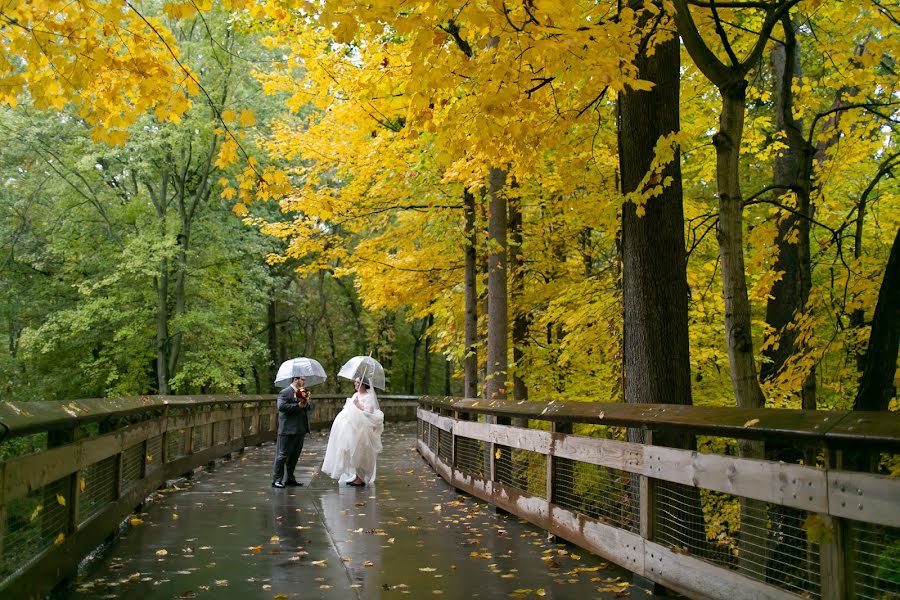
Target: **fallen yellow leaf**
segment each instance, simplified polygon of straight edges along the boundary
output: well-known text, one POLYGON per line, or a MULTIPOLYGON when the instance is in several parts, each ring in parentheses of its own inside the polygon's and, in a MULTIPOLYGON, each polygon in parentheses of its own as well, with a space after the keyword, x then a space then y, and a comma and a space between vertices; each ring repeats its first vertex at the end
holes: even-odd
POLYGON ((60 532, 55 539, 54 542, 55 545, 59 545, 63 543, 65 539, 65 534, 61 532, 60 532))
POLYGON ((248 550, 253 553, 260 553, 262 548, 261 545, 260 546, 256 546, 248 547, 248 550))
POLYGON ((158 556, 164 556, 168 554, 167 550, 163 549, 159 549, 161 550, 157 550, 155 554, 158 556))
POLYGON ((82 492, 84 492, 86 487, 86 482, 84 478, 80 478, 79 484, 81 493, 82 492))
POLYGON ((66 506, 66 498, 59 494, 57 494, 56 498, 59 505, 64 506, 66 506))
POLYGON ((433 572, 437 570, 436 568, 426 567, 422 568, 417 569, 422 572, 433 572))
POLYGON ((131 517, 129 520, 130 525, 135 526, 143 524, 143 520, 137 517, 131 517))
POLYGON ((755 425, 759 423, 759 419, 757 418, 753 418, 755 419, 748 420, 745 424, 744 422, 744 427, 750 427, 755 425))
POLYGON ((276 535, 272 535, 270 539, 270 542, 274 543, 280 541, 280 537, 276 535))

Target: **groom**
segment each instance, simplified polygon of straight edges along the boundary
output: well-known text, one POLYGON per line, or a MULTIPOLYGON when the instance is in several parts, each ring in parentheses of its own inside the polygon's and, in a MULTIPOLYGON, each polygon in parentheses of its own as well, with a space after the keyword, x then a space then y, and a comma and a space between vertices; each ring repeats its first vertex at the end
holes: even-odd
POLYGON ((303 446, 305 434, 310 432, 308 413, 314 405, 310 398, 309 390, 303 387, 305 382, 304 377, 294 377, 290 385, 280 392, 277 399, 278 421, 278 430, 275 461, 273 466, 272 481, 272 487, 281 488, 288 486, 303 486, 295 479, 294 471, 303 446), (282 482, 286 470, 287 479, 282 482))

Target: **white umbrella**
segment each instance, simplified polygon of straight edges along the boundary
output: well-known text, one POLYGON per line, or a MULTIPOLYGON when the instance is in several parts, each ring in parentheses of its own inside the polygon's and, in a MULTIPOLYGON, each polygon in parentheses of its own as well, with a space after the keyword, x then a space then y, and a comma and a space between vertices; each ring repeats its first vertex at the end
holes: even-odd
POLYGON ((294 377, 302 377, 306 380, 304 386, 309 387, 325 382, 327 378, 325 371, 321 364, 317 361, 313 359, 305 357, 297 357, 286 361, 282 363, 278 370, 275 381, 275 385, 285 387, 290 384, 294 377))
POLYGON ((367 383, 370 387, 374 387, 383 390, 385 389, 385 376, 383 367, 376 360, 369 356, 355 356, 346 362, 340 370, 337 376, 352 380, 359 379, 367 383))

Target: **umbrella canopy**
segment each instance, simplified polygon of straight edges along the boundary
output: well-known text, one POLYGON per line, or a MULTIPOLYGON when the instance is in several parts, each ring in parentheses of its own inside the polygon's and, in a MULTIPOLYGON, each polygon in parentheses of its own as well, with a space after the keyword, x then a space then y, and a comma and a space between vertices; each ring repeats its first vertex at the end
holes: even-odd
POLYGON ((369 356, 355 356, 346 362, 340 370, 338 376, 348 379, 352 381, 358 378, 367 383, 370 387, 374 387, 383 390, 385 389, 385 376, 383 367, 376 360, 369 356))
POLYGON ((327 378, 325 371, 321 364, 317 361, 313 359, 305 357, 297 357, 286 361, 282 363, 278 370, 275 381, 275 385, 285 387, 290 384, 294 377, 305 377, 305 387, 313 386, 325 382, 327 378))

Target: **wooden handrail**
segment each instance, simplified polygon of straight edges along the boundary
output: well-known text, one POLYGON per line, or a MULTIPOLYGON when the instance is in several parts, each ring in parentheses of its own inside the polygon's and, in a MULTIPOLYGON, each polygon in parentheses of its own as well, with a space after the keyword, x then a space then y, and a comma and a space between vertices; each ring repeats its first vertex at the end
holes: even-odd
POLYGON ((705 407, 665 404, 633 404, 566 401, 526 401, 470 399, 427 396, 420 399, 420 405, 456 412, 466 412, 509 418, 523 418, 565 423, 581 423, 640 428, 651 430, 679 430, 693 433, 745 439, 781 439, 836 447, 863 444, 868 448, 900 450, 900 412, 832 411, 777 409, 773 408, 747 409, 732 407, 705 407))
MULTIPOLYGON (((234 403, 251 403, 270 402, 276 398, 275 394, 257 395, 227 395, 173 396, 165 395, 88 399, 65 401, 0 402, 0 441, 14 437, 58 429, 65 429, 107 419, 124 418, 141 413, 154 414, 170 408, 198 407, 234 403)), ((343 400, 347 394, 314 394, 315 400, 343 400)), ((397 395, 382 395, 383 399, 417 401, 419 396, 397 395)))

